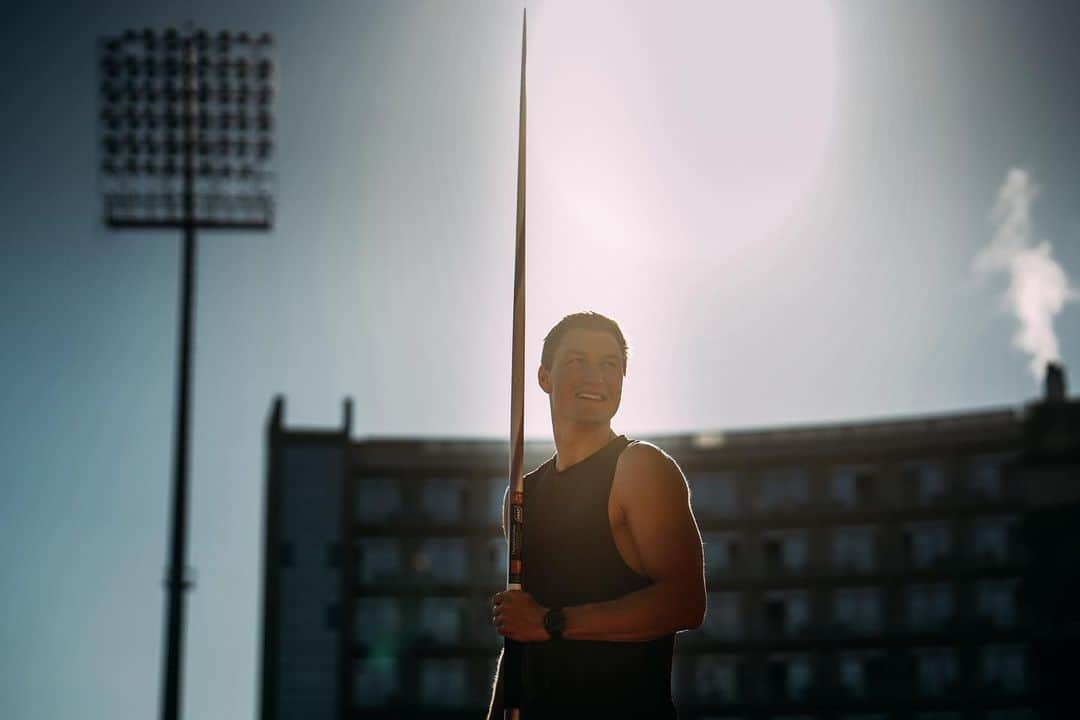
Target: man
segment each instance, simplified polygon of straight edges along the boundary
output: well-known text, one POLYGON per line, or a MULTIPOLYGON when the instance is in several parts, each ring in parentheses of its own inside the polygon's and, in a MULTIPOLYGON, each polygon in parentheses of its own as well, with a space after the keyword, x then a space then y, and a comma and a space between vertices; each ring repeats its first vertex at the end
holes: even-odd
MULTIPOLYGON (((498 592, 493 599, 493 621, 498 634, 523 643, 522 718, 571 717, 588 710, 601 717, 675 718, 669 683, 675 632, 700 626, 706 609, 706 596, 700 535, 690 507, 686 482, 675 461, 655 446, 615 435, 610 423, 620 403, 627 358, 627 344, 616 322, 596 313, 576 313, 561 320, 545 338, 538 375, 540 387, 548 394, 557 454, 524 478, 523 591, 498 592)), ((502 718, 501 660, 488 717, 502 718)))

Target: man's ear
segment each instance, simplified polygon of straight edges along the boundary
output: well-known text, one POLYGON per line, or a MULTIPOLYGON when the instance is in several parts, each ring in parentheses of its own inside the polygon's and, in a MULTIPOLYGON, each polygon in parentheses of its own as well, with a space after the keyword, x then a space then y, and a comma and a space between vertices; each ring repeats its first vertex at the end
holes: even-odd
POLYGON ((542 365, 540 365, 538 369, 538 383, 545 393, 550 394, 551 392, 551 385, 550 374, 547 368, 542 365))

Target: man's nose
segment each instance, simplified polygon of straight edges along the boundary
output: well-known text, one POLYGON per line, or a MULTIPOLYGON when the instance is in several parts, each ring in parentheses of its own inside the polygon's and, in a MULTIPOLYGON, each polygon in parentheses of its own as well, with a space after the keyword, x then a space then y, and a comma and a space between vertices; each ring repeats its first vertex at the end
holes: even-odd
POLYGON ((584 379, 588 381, 603 381, 603 372, 598 364, 590 363, 587 362, 583 364, 583 369, 584 379))

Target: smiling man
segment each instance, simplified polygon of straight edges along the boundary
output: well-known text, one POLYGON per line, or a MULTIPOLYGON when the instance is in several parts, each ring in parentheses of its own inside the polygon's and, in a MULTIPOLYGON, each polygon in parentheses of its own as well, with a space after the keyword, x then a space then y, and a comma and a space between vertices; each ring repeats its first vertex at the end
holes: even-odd
MULTIPOLYGON (((616 322, 597 313, 576 313, 561 320, 545 338, 537 380, 549 397, 556 455, 525 477, 524 590, 497 593, 493 600, 493 621, 498 634, 523 642, 522 718, 568 717, 591 711, 602 717, 675 718, 670 686, 674 633, 700 626, 705 612, 706 598, 700 535, 690 507, 686 482, 676 463, 658 447, 614 434, 610 423, 620 404, 628 347, 616 322)), ((501 717, 501 663, 488 717, 501 717)))

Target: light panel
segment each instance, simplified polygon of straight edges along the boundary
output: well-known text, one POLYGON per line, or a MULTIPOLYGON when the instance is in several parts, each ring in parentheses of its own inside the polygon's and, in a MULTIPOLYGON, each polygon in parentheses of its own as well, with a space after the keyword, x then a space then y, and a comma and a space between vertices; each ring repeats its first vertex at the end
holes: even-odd
POLYGON ((105 220, 112 225, 184 225, 184 192, 191 193, 195 214, 190 220, 197 226, 222 227, 270 227, 273 219, 272 181, 274 70, 271 35, 170 29, 129 30, 100 42, 101 138, 101 174, 105 191, 105 220))

